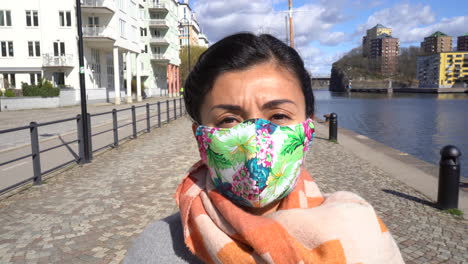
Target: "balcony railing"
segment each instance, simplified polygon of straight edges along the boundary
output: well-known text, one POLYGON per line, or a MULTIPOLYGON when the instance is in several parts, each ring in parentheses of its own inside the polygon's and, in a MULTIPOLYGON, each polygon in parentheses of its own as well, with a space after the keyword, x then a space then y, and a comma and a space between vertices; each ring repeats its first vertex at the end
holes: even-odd
POLYGON ((152 54, 151 59, 151 60, 160 61, 169 61, 169 59, 165 56, 162 54, 152 54))
POLYGON ((168 27, 167 22, 165 19, 149 19, 149 26, 159 26, 168 27))
POLYGON ((83 32, 83 36, 86 37, 94 37, 113 38, 105 26, 85 26, 82 28, 83 32))
POLYGON ((150 43, 163 44, 168 44, 168 41, 163 37, 151 37, 150 39, 150 43))
POLYGON ((72 54, 68 54, 57 56, 52 55, 54 54, 49 53, 47 54, 43 54, 43 67, 74 67, 73 56, 72 54))
POLYGON ((149 3, 148 8, 152 9, 167 10, 168 10, 165 4, 163 3, 156 3, 152 2, 154 3, 149 3))
POLYGON ((104 7, 104 0, 82 0, 82 7, 104 7))

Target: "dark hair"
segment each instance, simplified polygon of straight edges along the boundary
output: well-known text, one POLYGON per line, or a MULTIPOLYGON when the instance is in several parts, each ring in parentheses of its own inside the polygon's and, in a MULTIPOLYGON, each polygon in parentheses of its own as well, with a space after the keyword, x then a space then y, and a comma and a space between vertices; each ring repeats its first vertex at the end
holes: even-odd
POLYGON ((276 38, 268 34, 264 34, 257 36, 250 33, 239 33, 227 37, 214 44, 203 53, 199 58, 196 64, 186 79, 184 87, 184 99, 186 107, 188 113, 195 122, 201 124, 200 109, 206 95, 212 88, 216 79, 223 73, 231 71, 237 71, 246 69, 251 66, 272 60, 280 65, 294 74, 299 81, 304 94, 306 107, 305 111, 307 116, 313 115, 314 111, 314 98, 312 90, 310 76, 304 66, 303 60, 295 50, 276 38))

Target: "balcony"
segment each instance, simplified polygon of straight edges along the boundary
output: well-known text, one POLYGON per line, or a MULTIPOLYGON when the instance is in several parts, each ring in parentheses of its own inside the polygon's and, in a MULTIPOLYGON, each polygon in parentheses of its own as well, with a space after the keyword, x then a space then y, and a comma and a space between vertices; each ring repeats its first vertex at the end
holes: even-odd
POLYGON ((47 53, 49 54, 44 54, 42 55, 43 59, 43 67, 52 68, 72 68, 75 66, 73 60, 73 56, 72 54, 68 54, 57 56, 55 56, 51 53, 47 53))
POLYGON ((149 19, 148 21, 149 27, 157 28, 161 28, 168 29, 169 27, 167 21, 164 19, 149 19))
POLYGON ((83 13, 104 14, 114 14, 115 12, 115 8, 114 1, 106 0, 82 0, 81 9, 83 13))
POLYGON ((169 59, 165 56, 162 54, 152 54, 151 57, 151 61, 165 64, 169 62, 169 59))
POLYGON ((151 44, 160 45, 168 45, 169 43, 165 38, 161 37, 151 37, 149 40, 149 41, 151 44))
POLYGON ((112 29, 108 27, 102 26, 85 26, 82 28, 83 32, 83 36, 85 41, 95 41, 102 42, 111 41, 115 41, 115 38, 112 33, 112 29))
POLYGON ((167 4, 161 3, 156 3, 152 2, 154 3, 149 3, 148 6, 149 11, 154 11, 167 12, 169 11, 167 6, 165 5, 167 4))

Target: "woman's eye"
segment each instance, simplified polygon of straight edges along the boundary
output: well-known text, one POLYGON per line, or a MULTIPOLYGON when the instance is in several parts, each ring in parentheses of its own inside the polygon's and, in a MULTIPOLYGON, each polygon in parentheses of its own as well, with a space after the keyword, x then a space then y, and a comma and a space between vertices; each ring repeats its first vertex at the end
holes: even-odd
POLYGON ((284 114, 274 114, 271 118, 272 120, 283 121, 291 119, 286 115, 284 114))
POLYGON ((218 127, 222 127, 223 125, 226 126, 232 126, 234 123, 239 122, 236 118, 232 117, 227 117, 223 119, 217 124, 218 127))

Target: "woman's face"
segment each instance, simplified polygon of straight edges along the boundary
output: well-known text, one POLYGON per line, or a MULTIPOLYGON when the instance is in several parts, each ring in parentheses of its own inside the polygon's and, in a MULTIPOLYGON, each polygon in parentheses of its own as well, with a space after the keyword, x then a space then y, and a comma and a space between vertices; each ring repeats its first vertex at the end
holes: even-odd
POLYGON ((269 120, 274 123, 280 125, 285 125, 298 124, 306 119, 305 108, 305 99, 299 82, 292 73, 272 62, 268 62, 253 66, 246 70, 223 73, 217 78, 211 91, 205 96, 203 105, 201 107, 201 121, 203 125, 214 127, 228 128, 240 123, 247 119, 258 118, 269 120))

